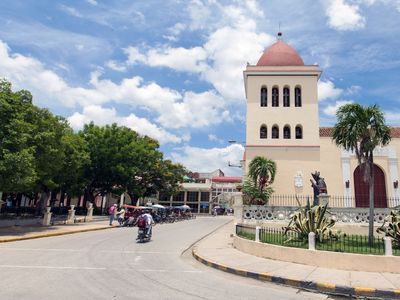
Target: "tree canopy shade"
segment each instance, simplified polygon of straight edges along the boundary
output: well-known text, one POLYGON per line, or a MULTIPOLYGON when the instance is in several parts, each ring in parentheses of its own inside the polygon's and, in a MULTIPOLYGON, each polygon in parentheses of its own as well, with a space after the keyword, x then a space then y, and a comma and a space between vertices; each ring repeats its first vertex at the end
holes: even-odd
POLYGON ((343 147, 346 150, 354 151, 359 164, 365 164, 364 181, 368 182, 369 190, 369 215, 373 217, 369 217, 369 241, 371 245, 373 241, 374 203, 374 189, 373 152, 376 147, 386 145, 391 141, 390 129, 385 123, 384 115, 377 105, 365 107, 358 104, 348 104, 339 108, 337 112, 337 122, 333 130, 332 138, 336 145, 343 147))
POLYGON ((60 192, 63 200, 65 192, 69 197, 85 194, 85 200, 93 201, 96 195, 127 192, 134 198, 151 195, 161 190, 171 194, 176 192, 183 176, 187 171, 183 166, 163 159, 163 153, 159 151, 159 145, 157 141, 146 136, 142 136, 127 127, 122 127, 115 124, 103 126, 98 126, 93 123, 86 124, 80 132, 74 133, 65 119, 54 115, 46 109, 39 108, 32 104, 32 96, 30 92, 23 90, 13 93, 11 83, 5 80, 0 80, 0 192, 13 193, 25 193, 40 192, 41 198, 37 207, 42 208, 51 190, 53 198, 60 192))
POLYGON ((273 161, 265 157, 257 156, 250 162, 249 167, 248 178, 245 182, 243 187, 244 195, 248 198, 250 203, 253 203, 254 201, 266 204, 273 192, 273 188, 269 186, 274 182, 276 171, 276 163, 273 161))
POLYGON ((30 93, 24 90, 19 92, 13 93, 11 89, 11 83, 5 80, 0 80, 0 175, 0 191, 29 191, 33 190, 38 178, 35 162, 35 157, 36 147, 32 144, 31 140, 34 129, 34 124, 32 124, 30 116, 34 114, 34 107, 32 104, 32 97, 30 93))

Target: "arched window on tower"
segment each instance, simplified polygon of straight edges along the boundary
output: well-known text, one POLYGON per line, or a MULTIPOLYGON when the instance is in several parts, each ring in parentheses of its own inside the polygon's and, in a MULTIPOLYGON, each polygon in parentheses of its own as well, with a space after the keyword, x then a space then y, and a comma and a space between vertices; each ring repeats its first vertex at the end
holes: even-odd
POLYGON ((272 139, 278 139, 279 137, 279 127, 276 125, 275 124, 272 128, 272 139))
POLYGON ((297 125, 295 129, 296 140, 297 139, 302 139, 303 137, 303 129, 301 125, 297 125))
POLYGON ((286 107, 290 107, 290 91, 288 87, 284 87, 283 92, 283 106, 286 107))
POLYGON ((284 129, 283 130, 283 138, 286 139, 290 139, 291 137, 290 127, 289 125, 285 125, 284 129))
POLYGON ((261 96, 260 103, 261 107, 267 107, 267 89, 266 87, 262 87, 261 89, 260 96, 261 96))
POLYGON ((272 90, 272 106, 274 107, 278 107, 279 105, 279 91, 278 87, 273 87, 272 90))
POLYGON ((267 137, 267 127, 266 125, 262 125, 260 128, 260 139, 266 139, 267 137))
POLYGON ((300 87, 296 87, 295 90, 295 107, 301 107, 302 105, 302 100, 301 89, 300 87))

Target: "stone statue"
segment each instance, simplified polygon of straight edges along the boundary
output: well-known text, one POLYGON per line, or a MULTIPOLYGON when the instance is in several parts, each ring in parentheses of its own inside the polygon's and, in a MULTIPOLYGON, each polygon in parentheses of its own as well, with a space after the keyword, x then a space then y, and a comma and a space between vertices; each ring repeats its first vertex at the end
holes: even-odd
POLYGON ((313 173, 311 173, 312 176, 314 180, 310 179, 314 193, 314 198, 313 205, 317 205, 319 204, 319 200, 318 196, 321 194, 327 194, 327 188, 324 178, 320 177, 320 172, 316 171, 313 173))

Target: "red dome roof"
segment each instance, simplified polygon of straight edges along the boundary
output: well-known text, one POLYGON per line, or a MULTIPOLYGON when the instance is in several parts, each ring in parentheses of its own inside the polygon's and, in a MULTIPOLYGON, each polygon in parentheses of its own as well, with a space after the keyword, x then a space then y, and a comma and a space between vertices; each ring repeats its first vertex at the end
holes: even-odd
POLYGON ((274 44, 265 50, 265 51, 258 61, 257 66, 304 66, 304 62, 297 52, 291 47, 282 41, 280 40, 274 44))

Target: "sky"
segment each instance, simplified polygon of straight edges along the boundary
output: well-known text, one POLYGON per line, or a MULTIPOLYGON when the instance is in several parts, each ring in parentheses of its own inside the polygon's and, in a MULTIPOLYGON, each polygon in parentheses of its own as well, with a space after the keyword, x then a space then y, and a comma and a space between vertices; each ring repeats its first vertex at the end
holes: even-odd
POLYGON ((244 153, 246 105, 242 73, 247 63, 256 64, 265 49, 274 43, 279 30, 283 32, 283 40, 297 50, 307 65, 318 64, 323 72, 318 85, 318 91, 320 126, 334 126, 336 109, 346 103, 356 102, 365 105, 377 104, 385 113, 387 124, 400 126, 400 0, 252 0, 234 1, 198 0, 1 0, 0 5, 0 76, 12 82, 14 90, 26 89, 32 92, 35 105, 47 108, 55 114, 65 117, 77 132, 90 120, 99 125, 117 123, 158 140, 165 158, 184 165, 193 172, 210 172, 219 168, 227 175, 242 175, 242 170, 228 165, 239 165, 244 153))

